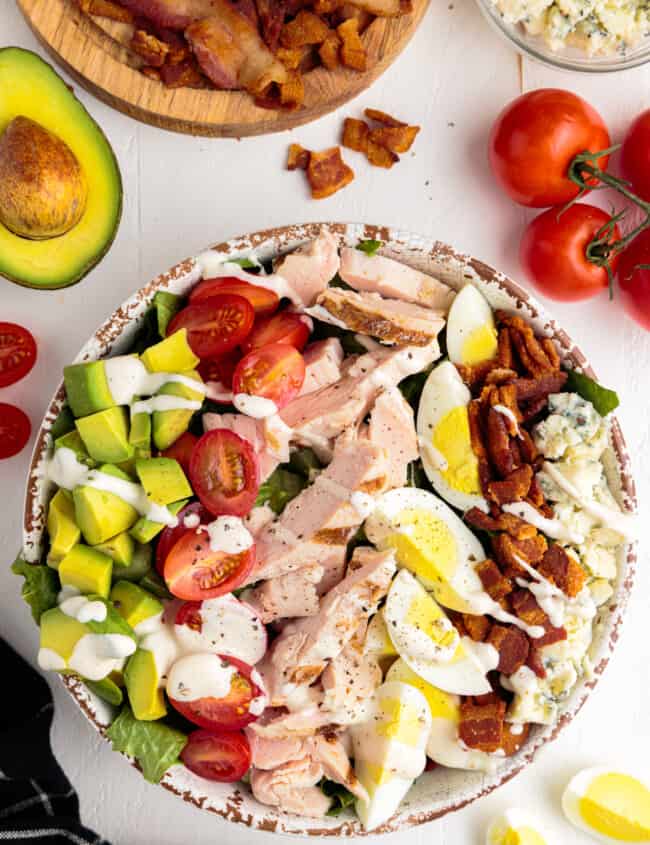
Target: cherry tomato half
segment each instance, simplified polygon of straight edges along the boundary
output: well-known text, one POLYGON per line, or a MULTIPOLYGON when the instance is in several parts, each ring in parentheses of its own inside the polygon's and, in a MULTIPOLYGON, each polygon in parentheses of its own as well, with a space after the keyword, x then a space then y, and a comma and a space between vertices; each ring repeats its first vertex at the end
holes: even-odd
POLYGON ((634 192, 646 201, 650 201, 650 108, 640 114, 628 129, 621 148, 620 161, 621 172, 624 178, 630 182, 634 192))
POLYGON ((197 368, 204 382, 220 382, 227 391, 232 387, 232 377, 237 364, 242 356, 239 350, 235 349, 219 358, 211 358, 202 360, 197 368))
POLYGON ((204 434, 194 448, 190 465, 190 480, 194 490, 203 505, 214 515, 246 516, 253 507, 259 489, 259 465, 253 446, 249 441, 226 429, 215 429, 204 434))
POLYGON ((175 625, 184 625, 201 634, 203 623, 201 613, 202 601, 186 601, 178 609, 175 619, 175 625))
POLYGON ((184 523, 185 517, 192 514, 198 515, 201 524, 205 524, 211 520, 212 516, 203 506, 200 502, 192 502, 180 510, 177 516, 178 520, 177 525, 173 527, 169 526, 164 528, 160 534, 156 548, 156 569, 160 575, 163 575, 165 561, 169 552, 178 539, 186 533, 188 529, 184 523))
POLYGON ((29 419, 23 411, 15 406, 7 403, 0 403, 0 459, 10 458, 22 451, 29 440, 31 433, 31 424, 29 419))
POLYGON ((10 386, 27 375, 34 365, 37 357, 37 348, 33 335, 25 328, 17 324, 6 322, 0 322, 0 387, 10 386))
MULTIPOLYGON (((578 301, 595 296, 609 285, 606 268, 597 266, 587 259, 585 250, 595 235, 610 219, 610 215, 595 206, 579 203, 562 212, 560 208, 551 208, 532 220, 524 232, 520 247, 520 260, 529 277, 542 293, 552 299, 563 301, 578 301)), ((615 227, 612 242, 620 238, 620 231, 615 227)), ((618 262, 614 258, 611 265, 614 271, 618 262)))
POLYGON ((226 294, 236 294, 247 299, 258 316, 270 315, 279 307, 280 297, 273 291, 264 287, 233 277, 221 277, 210 279, 204 279, 195 286, 189 296, 189 302, 193 304, 205 301, 217 295, 226 294))
POLYGON ((233 393, 257 396, 272 400, 279 409, 285 406, 297 396, 303 384, 305 376, 305 364, 303 356, 294 347, 287 344, 272 344, 252 351, 239 362, 233 376, 233 393))
MULTIPOLYGON (((600 115, 584 100, 571 92, 558 89, 540 89, 522 95, 509 104, 501 113, 493 126, 489 141, 489 159, 494 174, 507 194, 516 202, 526 206, 541 207, 564 204, 578 195, 579 188, 567 178, 567 170, 574 156, 587 150, 596 152, 610 147, 610 135, 600 115)), ((599 168, 606 170, 608 156, 598 160, 599 168)))
POLYGON ((302 351, 308 340, 311 332, 310 322, 307 316, 284 310, 270 317, 256 320, 255 324, 249 336, 242 346, 242 352, 246 354, 263 346, 278 343, 291 345, 299 351, 302 351))
POLYGON ((164 558, 163 576, 169 590, 175 596, 184 600, 199 601, 224 595, 239 587, 246 579, 254 566, 255 558, 254 546, 245 551, 235 554, 211 550, 209 535, 205 532, 197 533, 195 529, 185 529, 185 533, 175 542, 164 558))
POLYGON ((169 447, 160 453, 163 457, 170 458, 176 460, 181 466, 186 475, 189 469, 189 462, 194 446, 199 438, 187 430, 169 447))
POLYGON ((170 321, 167 331, 168 336, 183 328, 187 329, 188 342, 194 353, 200 358, 212 358, 221 356, 240 344, 249 334, 254 322, 254 310, 246 298, 233 294, 223 294, 201 303, 191 304, 184 308, 170 321))
POLYGON ((650 270, 646 268, 650 263, 650 230, 646 230, 636 237, 620 257, 618 272, 618 281, 624 309, 633 319, 647 330, 650 330, 650 270), (647 265, 642 268, 638 265, 647 265))
POLYGON ((229 692, 222 698, 204 697, 188 701, 181 701, 170 696, 169 700, 173 707, 190 721, 199 726, 213 731, 226 730, 238 730, 256 719, 258 714, 250 713, 250 707, 252 700, 266 694, 251 678, 252 667, 236 658, 213 654, 208 657, 219 662, 225 671, 230 672, 234 669, 229 692))
POLYGON ((198 776, 214 781, 229 783, 239 781, 249 769, 251 764, 251 753, 248 741, 242 732, 196 730, 189 734, 187 743, 179 756, 187 768, 198 776))

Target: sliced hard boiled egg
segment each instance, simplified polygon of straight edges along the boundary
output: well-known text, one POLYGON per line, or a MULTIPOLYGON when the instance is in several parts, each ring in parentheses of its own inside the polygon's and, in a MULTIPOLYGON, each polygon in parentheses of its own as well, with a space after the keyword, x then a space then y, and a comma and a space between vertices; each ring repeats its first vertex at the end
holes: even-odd
POLYGON ((490 824, 486 836, 486 845, 549 845, 548 841, 540 831, 539 826, 532 814, 520 809, 514 808, 507 810, 490 824))
POLYGON ((372 617, 367 630, 363 648, 365 654, 372 654, 378 658, 389 657, 397 657, 397 652, 388 633, 382 612, 378 612, 372 617))
POLYGON ((605 843, 632 842, 650 842, 650 790, 649 785, 628 774, 604 767, 593 767, 581 771, 571 779, 562 796, 562 807, 566 817, 572 824, 598 841, 605 843))
POLYGON ((412 685, 421 691, 429 704, 432 720, 432 724, 426 748, 427 757, 443 766, 467 770, 494 771, 497 767, 497 761, 495 757, 483 752, 464 747, 460 742, 458 732, 460 717, 460 697, 446 692, 420 678, 401 658, 391 666, 386 676, 386 682, 399 681, 412 685))
POLYGON ((375 692, 371 704, 371 716, 366 722, 350 727, 354 748, 355 774, 368 793, 368 801, 357 800, 356 805, 357 814, 366 829, 373 829, 384 823, 393 815, 415 779, 423 772, 426 762, 425 748, 431 725, 429 706, 423 694, 413 686, 397 681, 381 684, 375 692))
POLYGON ((466 695, 479 695, 490 692, 492 688, 486 676, 488 672, 496 668, 499 660, 498 652, 489 644, 475 643, 468 637, 461 638, 442 609, 409 571, 401 569, 391 585, 383 611, 389 635, 397 651, 406 664, 421 678, 447 692, 466 695))
POLYGON ((456 296, 451 306, 447 320, 446 339, 449 358, 453 363, 469 366, 475 365, 495 358, 497 351, 497 334, 492 309, 483 295, 472 285, 468 283, 456 296))
POLYGON ((446 361, 434 368, 426 380, 420 399, 417 420, 418 443, 424 470, 435 490, 448 502, 462 510, 478 507, 487 512, 488 505, 481 491, 478 460, 471 445, 468 408, 472 396, 453 363, 446 361))
POLYGON ((492 608, 493 603, 484 591, 473 566, 486 558, 481 543, 452 510, 430 491, 414 488, 397 488, 377 497, 374 510, 365 523, 365 532, 370 541, 381 550, 390 549, 394 551, 398 565, 411 571, 434 596, 441 605, 462 612, 481 614, 492 608))

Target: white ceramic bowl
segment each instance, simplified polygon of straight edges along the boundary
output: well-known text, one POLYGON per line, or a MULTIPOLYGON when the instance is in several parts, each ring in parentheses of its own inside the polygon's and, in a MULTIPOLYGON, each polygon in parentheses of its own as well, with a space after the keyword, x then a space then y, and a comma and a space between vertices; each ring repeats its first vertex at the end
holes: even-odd
MULTIPOLYGON (((577 713, 603 671, 614 648, 632 584, 636 552, 631 545, 622 551, 614 595, 601 610, 590 655, 594 666, 594 677, 581 679, 564 704, 556 724, 534 728, 526 745, 493 775, 440 768, 421 776, 395 816, 372 834, 397 830, 429 821, 460 808, 497 788, 531 762, 537 749, 554 738, 577 713)), ((324 224, 343 244, 354 245, 361 239, 376 238, 384 242, 382 253, 437 276, 456 289, 471 280, 495 307, 519 313, 531 322, 537 332, 554 338, 565 363, 590 371, 585 357, 567 335, 533 298, 502 274, 479 261, 455 252, 452 248, 433 239, 383 227, 357 224, 324 224)), ((161 785, 187 802, 232 821, 265 831, 321 836, 362 836, 365 832, 352 814, 337 818, 313 819, 290 815, 258 803, 244 785, 216 783, 200 779, 178 764, 167 772, 161 785)), ((90 338, 75 360, 92 360, 127 350, 157 289, 186 294, 198 278, 197 264, 190 258, 155 279, 126 300, 90 338)), ((51 401, 38 435, 27 485, 24 531, 24 553, 30 561, 39 561, 43 545, 47 504, 52 492, 43 472, 50 442, 49 431, 65 397, 62 384, 51 401)), ((213 247, 223 258, 241 256, 253 248, 263 260, 292 249, 317 234, 322 224, 307 224, 254 233, 213 247)), ((625 447, 617 421, 613 422, 608 472, 610 483, 621 504, 628 510, 635 510, 635 494, 625 447)), ((79 680, 60 678, 96 730, 103 734, 114 714, 108 705, 90 693, 79 680)))

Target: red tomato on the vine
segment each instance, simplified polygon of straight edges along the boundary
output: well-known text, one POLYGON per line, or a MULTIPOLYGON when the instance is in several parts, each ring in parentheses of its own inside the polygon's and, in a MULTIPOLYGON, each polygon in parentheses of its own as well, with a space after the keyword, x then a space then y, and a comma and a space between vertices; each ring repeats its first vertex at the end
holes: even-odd
POLYGON ((640 114, 631 125, 627 132, 621 148, 620 160, 621 172, 624 178, 631 183, 633 191, 644 200, 650 201, 650 108, 640 114))
POLYGON ((625 251, 621 254, 618 269, 618 279, 620 294, 624 308, 629 315, 646 330, 650 330, 650 230, 646 230, 635 238, 625 251))

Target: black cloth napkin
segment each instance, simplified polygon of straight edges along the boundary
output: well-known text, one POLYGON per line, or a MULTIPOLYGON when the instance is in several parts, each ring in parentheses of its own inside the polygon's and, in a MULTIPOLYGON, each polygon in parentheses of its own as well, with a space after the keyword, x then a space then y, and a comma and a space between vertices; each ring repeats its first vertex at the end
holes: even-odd
POLYGON ((53 715, 53 703, 49 687, 43 678, 38 674, 0 638, 0 659, 4 680, 2 684, 3 694, 0 706, 0 842, 37 842, 52 845, 85 845, 110 845, 106 841, 80 824, 78 797, 53 755, 50 743, 50 731, 53 715))

